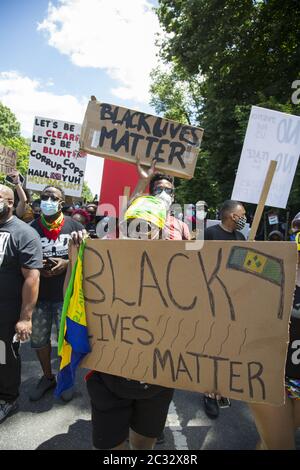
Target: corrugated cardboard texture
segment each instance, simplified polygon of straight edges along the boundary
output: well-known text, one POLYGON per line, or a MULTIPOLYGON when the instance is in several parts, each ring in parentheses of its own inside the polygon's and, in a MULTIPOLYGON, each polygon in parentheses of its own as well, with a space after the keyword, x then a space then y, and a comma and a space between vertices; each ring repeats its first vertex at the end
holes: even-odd
POLYGON ((156 168, 170 174, 180 177, 189 179, 193 177, 203 133, 202 129, 153 116, 137 111, 130 110, 105 103, 101 103, 94 100, 89 102, 82 127, 80 141, 80 148, 87 153, 102 157, 135 163, 138 155, 142 164, 150 166, 153 158, 157 160, 156 168))
POLYGON ((289 320, 295 283, 296 265, 296 245, 288 242, 231 242, 207 241, 201 251, 185 251, 185 241, 88 240, 84 256, 84 285, 89 333, 91 337, 92 351, 83 362, 82 366, 139 381, 198 392, 217 391, 224 396, 239 400, 269 403, 279 405, 284 402, 284 376, 288 337, 289 320))

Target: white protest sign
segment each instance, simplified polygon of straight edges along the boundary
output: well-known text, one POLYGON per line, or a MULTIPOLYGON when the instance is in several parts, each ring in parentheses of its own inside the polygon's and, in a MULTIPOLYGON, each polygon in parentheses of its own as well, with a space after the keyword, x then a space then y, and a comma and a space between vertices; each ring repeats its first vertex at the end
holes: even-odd
POLYGON ((282 208, 286 207, 291 187, 297 166, 300 152, 300 117, 259 107, 253 106, 251 111, 241 156, 231 199, 251 203, 257 204, 259 199, 269 166, 269 162, 273 160, 278 162, 276 170, 266 202, 267 206, 282 208))
POLYGON ((29 189, 40 191, 46 186, 51 184, 60 186, 64 191, 66 195, 80 197, 82 190, 87 157, 79 152, 79 138, 81 130, 81 125, 74 123, 39 117, 35 117, 34 124, 30 155, 29 167, 26 186, 29 189))

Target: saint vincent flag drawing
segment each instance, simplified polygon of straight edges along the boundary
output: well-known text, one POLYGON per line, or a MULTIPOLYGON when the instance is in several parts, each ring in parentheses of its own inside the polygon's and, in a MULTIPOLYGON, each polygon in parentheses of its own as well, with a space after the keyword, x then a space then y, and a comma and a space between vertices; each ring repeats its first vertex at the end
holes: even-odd
POLYGON ((231 249, 227 264, 227 268, 234 269, 245 273, 254 275, 266 281, 268 281, 280 287, 281 294, 278 314, 278 318, 282 320, 284 300, 284 268, 282 260, 280 259, 258 251, 251 248, 245 248, 238 246, 231 249))
POLYGON ((63 306, 58 345, 58 353, 61 358, 60 370, 57 379, 57 384, 55 392, 55 396, 59 397, 66 390, 70 388, 74 385, 76 369, 80 362, 91 349, 89 343, 82 283, 83 269, 83 254, 85 247, 85 242, 82 242, 75 265, 74 265, 66 293, 63 306))

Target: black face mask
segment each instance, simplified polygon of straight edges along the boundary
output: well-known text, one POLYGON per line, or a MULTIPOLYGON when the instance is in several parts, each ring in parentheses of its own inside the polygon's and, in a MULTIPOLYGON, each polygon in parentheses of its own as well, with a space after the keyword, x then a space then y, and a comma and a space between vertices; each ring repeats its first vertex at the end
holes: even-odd
POLYGON ((34 219, 38 219, 40 216, 40 214, 39 213, 35 213, 33 214, 34 218, 34 219))

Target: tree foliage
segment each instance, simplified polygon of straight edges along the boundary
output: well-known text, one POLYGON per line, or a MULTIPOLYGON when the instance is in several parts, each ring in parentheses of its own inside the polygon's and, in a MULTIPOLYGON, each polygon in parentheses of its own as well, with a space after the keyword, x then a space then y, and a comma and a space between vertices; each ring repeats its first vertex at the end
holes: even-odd
MULTIPOLYGON (((157 111, 185 122, 183 108, 192 118, 193 123, 204 127, 204 137, 194 179, 189 182, 180 182, 181 197, 200 199, 198 191, 206 191, 209 197, 202 196, 213 206, 217 195, 222 200, 230 197, 240 156, 251 105, 255 105, 300 115, 300 106, 291 103, 292 82, 300 77, 300 2, 293 0, 267 0, 263 1, 243 0, 159 0, 157 12, 161 25, 167 34, 161 40, 161 58, 168 64, 169 72, 161 72, 162 78, 157 70, 153 76, 154 82, 151 89, 153 97, 152 102, 157 111)), ((295 212, 299 203, 299 191, 300 175, 298 169, 289 202, 295 212)))

